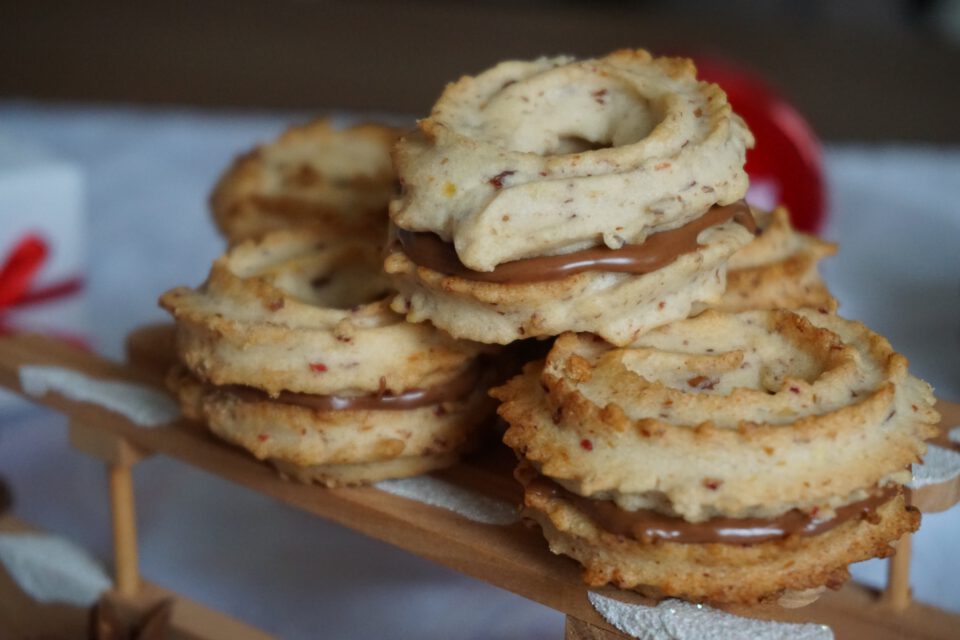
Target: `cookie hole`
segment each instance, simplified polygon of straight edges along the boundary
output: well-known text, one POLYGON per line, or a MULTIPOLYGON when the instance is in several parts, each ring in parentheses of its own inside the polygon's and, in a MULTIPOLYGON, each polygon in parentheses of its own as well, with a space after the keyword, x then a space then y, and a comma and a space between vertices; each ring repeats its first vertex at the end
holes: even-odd
POLYGON ((553 151, 556 154, 572 154, 611 148, 613 145, 609 142, 597 142, 578 136, 563 136, 558 139, 556 147, 553 151))
POLYGON ((390 295, 390 285, 386 275, 381 270, 380 252, 376 247, 347 243, 340 246, 317 249, 311 244, 292 241, 288 245, 258 254, 255 259, 239 255, 232 266, 238 276, 246 278, 260 278, 269 286, 277 288, 289 297, 307 304, 330 309, 349 310, 381 300, 390 295))
POLYGON ((360 306, 379 301, 387 297, 390 293, 381 276, 371 272, 370 266, 363 264, 338 265, 334 273, 326 272, 318 274, 311 279, 309 291, 305 297, 306 301, 319 306, 338 309, 354 309, 360 306))
MULTIPOLYGON (((489 141, 511 150, 545 156, 560 156, 603 151, 636 143, 647 137, 665 119, 664 104, 659 99, 645 95, 634 83, 608 76, 598 76, 592 67, 574 65, 564 68, 561 79, 555 79, 551 71, 533 75, 501 90, 480 107, 486 116, 479 133, 489 141)), ((472 124, 470 134, 478 130, 472 124)))

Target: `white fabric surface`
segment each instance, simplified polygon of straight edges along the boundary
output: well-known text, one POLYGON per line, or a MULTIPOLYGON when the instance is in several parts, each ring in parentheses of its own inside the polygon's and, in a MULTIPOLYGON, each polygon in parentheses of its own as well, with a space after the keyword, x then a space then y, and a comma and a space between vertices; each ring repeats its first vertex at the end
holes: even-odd
MULTIPOLYGON (((509 638, 561 638, 562 618, 557 613, 160 457, 136 467, 142 569, 146 577, 286 638, 446 637, 509 638)), ((124 334, 141 324, 165 318, 154 302, 160 292, 176 284, 199 284, 222 245, 206 213, 206 196, 214 179, 234 154, 274 135, 304 114, 208 113, 168 110, 56 107, 0 101, 0 132, 36 142, 81 165, 86 175, 89 260, 88 308, 94 345, 110 357, 121 357, 124 334)), ((941 396, 960 400, 960 215, 960 149, 845 147, 826 150, 832 218, 824 234, 843 246, 824 271, 845 315, 863 320, 910 357, 914 371, 934 384, 941 396)), ((103 558, 110 558, 105 474, 98 463, 68 449, 62 417, 21 404, 0 414, 0 472, 11 481, 17 500, 15 513, 41 526, 69 536, 103 558)), ((914 545, 913 594, 925 601, 960 611, 956 577, 960 567, 960 510, 927 517, 914 545)), ((882 585, 886 565, 878 560, 855 567, 856 577, 882 585)))

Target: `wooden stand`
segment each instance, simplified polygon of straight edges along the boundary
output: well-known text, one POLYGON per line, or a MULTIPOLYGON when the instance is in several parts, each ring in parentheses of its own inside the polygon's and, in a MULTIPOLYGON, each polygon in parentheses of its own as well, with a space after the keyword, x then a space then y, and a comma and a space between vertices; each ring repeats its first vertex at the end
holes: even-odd
MULTIPOLYGON (((173 602, 168 640, 270 640, 271 636, 256 630, 234 619, 146 581, 138 581, 136 593, 128 595, 115 590, 106 595, 124 620, 137 620, 159 603, 168 600, 173 602)), ((80 608, 59 604, 40 604, 31 600, 13 583, 0 578, 0 629, 0 635, 4 638, 79 638, 86 637, 89 612, 80 608)), ((9 516, 0 516, 0 532, 37 532, 34 528, 9 516)))
MULTIPOLYGON (((158 428, 139 428, 123 417, 97 405, 73 401, 53 392, 36 400, 71 417, 71 442, 79 449, 104 461, 108 465, 114 534, 117 595, 134 600, 146 591, 138 576, 135 521, 131 469, 144 456, 156 453, 170 456, 274 498, 548 606, 567 614, 566 638, 607 640, 626 637, 608 624, 589 603, 577 563, 550 553, 539 532, 517 524, 506 526, 487 525, 469 521, 451 512, 388 494, 371 487, 330 490, 282 481, 274 470, 240 450, 213 438, 202 427, 184 420, 158 428)), ((802 609, 729 607, 730 612, 759 618, 798 622, 815 622, 831 626, 838 638, 869 638, 873 640, 954 638, 960 616, 911 601, 908 583, 910 536, 900 542, 900 553, 891 561, 889 585, 884 595, 852 583, 802 609)), ((16 336, 0 339, 0 385, 22 394, 17 371, 24 364, 53 365, 70 368, 93 377, 139 382, 156 386, 172 352, 169 348, 170 327, 138 332, 130 340, 131 365, 120 366, 46 337, 16 336)), ((519 502, 519 485, 511 478, 512 457, 499 448, 435 475, 446 480, 498 499, 519 502)), ((960 494, 959 481, 917 490, 913 502, 942 510, 952 505, 960 494)), ((624 602, 656 604, 633 593, 606 588, 599 591, 624 602)), ((941 402, 946 425, 960 424, 960 406, 941 402)), ((241 639, 266 637, 246 627, 229 637, 241 639)), ((215 626, 193 638, 225 638, 215 626)))
POLYGON ((70 425, 69 435, 71 444, 78 450, 104 461, 107 471, 112 522, 116 591, 123 596, 132 597, 138 593, 140 580, 137 546, 134 491, 132 473, 132 466, 149 454, 133 446, 121 437, 86 426, 81 422, 73 420, 70 425))
POLYGON ((564 636, 565 640, 614 640, 627 637, 620 633, 607 631, 567 615, 565 622, 564 636))
POLYGON ((912 538, 912 534, 905 534, 898 543, 896 555, 888 561, 888 576, 887 585, 883 595, 883 600, 894 612, 902 612, 910 606, 911 596, 909 582, 912 538))

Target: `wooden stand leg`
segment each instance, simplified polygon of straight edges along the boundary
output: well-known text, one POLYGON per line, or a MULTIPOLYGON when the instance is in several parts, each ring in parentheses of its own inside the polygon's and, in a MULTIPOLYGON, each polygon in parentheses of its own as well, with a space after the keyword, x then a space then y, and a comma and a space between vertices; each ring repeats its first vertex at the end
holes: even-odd
POLYGON ((104 462, 107 467, 114 548, 116 590, 120 595, 129 597, 136 595, 140 587, 132 470, 133 466, 147 454, 117 435, 87 426, 77 420, 70 423, 70 441, 75 448, 104 462))
POLYGON ((614 632, 603 629, 568 615, 565 624, 565 640, 621 640, 628 637, 618 632, 614 632))
POLYGON ((895 611, 903 611, 908 608, 911 602, 911 596, 909 583, 910 573, 912 534, 906 534, 901 539, 897 547, 896 555, 889 559, 887 584, 882 597, 883 602, 895 611))
POLYGON ((139 575, 132 470, 131 466, 119 464, 108 464, 109 487, 112 519, 116 589, 122 596, 134 596, 139 589, 139 575))

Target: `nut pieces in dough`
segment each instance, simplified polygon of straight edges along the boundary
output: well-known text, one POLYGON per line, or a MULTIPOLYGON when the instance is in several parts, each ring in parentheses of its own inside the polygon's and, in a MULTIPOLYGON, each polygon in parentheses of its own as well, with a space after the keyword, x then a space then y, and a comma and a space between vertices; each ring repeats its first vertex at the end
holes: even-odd
POLYGON ((320 231, 275 231, 259 240, 241 243, 215 262, 207 281, 199 289, 177 288, 162 295, 161 302, 177 319, 179 356, 186 369, 170 376, 187 414, 207 421, 213 431, 261 456, 302 468, 296 475, 334 484, 346 481, 318 465, 370 464, 367 480, 381 479, 383 470, 371 466, 380 462, 422 473, 426 457, 448 465, 488 414, 475 364, 483 346, 455 340, 427 325, 410 325, 387 308, 389 284, 379 271, 380 248, 368 241, 340 239, 330 243, 320 231), (333 397, 337 403, 403 395, 414 390, 461 388, 456 396, 409 408, 374 408, 350 405, 344 410, 311 404, 310 396, 333 397))
MULTIPOLYGON (((531 62, 505 62, 474 77, 465 77, 447 87, 428 118, 399 142, 394 156, 403 194, 391 204, 391 219, 402 233, 427 233, 451 243, 462 266, 474 273, 486 274, 507 263, 573 253, 601 245, 617 251, 626 246, 643 246, 649 237, 686 227, 717 207, 737 203, 746 193, 745 153, 754 140, 718 86, 696 80, 696 69, 689 60, 651 57, 647 52, 622 50, 596 60, 542 59, 531 62)), ((751 234, 733 222, 699 231, 699 246, 649 272, 611 273, 600 268, 544 283, 545 278, 493 283, 429 268, 395 241, 384 268, 396 278, 400 293, 392 307, 416 322, 427 320, 460 338, 502 344, 528 337, 556 335, 564 331, 589 331, 617 344, 626 344, 645 330, 685 317, 721 300, 728 257, 751 239, 751 234)))
POLYGON ((360 395, 385 392, 395 394, 411 389, 440 385, 463 373, 483 347, 455 340, 427 325, 407 323, 387 307, 390 284, 380 270, 380 247, 365 240, 327 239, 320 231, 277 231, 258 241, 249 241, 237 246, 215 262, 206 282, 198 289, 183 287, 165 293, 160 304, 174 315, 178 323, 180 354, 185 364, 200 377, 216 385, 240 384, 258 387, 275 397, 282 391, 324 395, 360 395))
MULTIPOLYGON (((906 359, 894 352, 887 341, 859 324, 824 312, 780 310, 725 314, 713 311, 651 331, 626 348, 616 349, 591 336, 567 334, 558 338, 544 365, 530 365, 525 373, 493 392, 503 402, 499 412, 510 424, 504 439, 534 470, 576 495, 611 502, 628 513, 644 509, 697 524, 716 518, 774 518, 795 510, 823 519, 886 488, 897 488, 910 479, 909 465, 919 460, 937 421, 930 386, 908 374, 906 359)), ((623 587, 653 589, 694 598, 724 598, 725 588, 737 591, 733 601, 774 597, 779 590, 813 588, 824 575, 833 583, 846 574, 846 563, 888 553, 889 543, 918 525, 918 518, 900 506, 876 509, 883 524, 877 530, 845 524, 806 539, 810 546, 823 536, 836 535, 839 547, 831 550, 816 545, 819 560, 802 563, 810 573, 780 572, 776 586, 768 580, 742 592, 723 580, 732 568, 712 574, 716 580, 692 578, 676 588, 657 582, 651 572, 629 574, 646 560, 707 552, 684 549, 610 566, 591 565, 589 558, 629 558, 631 551, 652 546, 642 541, 617 546, 625 555, 612 554, 595 527, 589 530, 564 499, 530 498, 528 504, 555 528, 554 549, 577 556, 594 577, 602 575, 623 587)), ((764 543, 765 552, 754 551, 770 560, 779 543, 764 543)), ((759 575, 776 565, 757 565, 759 575)), ((729 555, 746 563, 746 554, 729 555)))
POLYGON ((428 118, 419 122, 419 131, 400 140, 394 155, 403 193, 391 206, 391 219, 404 230, 436 232, 444 241, 452 241, 463 264, 476 271, 489 271, 503 262, 588 248, 602 241, 611 248, 641 243, 650 233, 683 225, 717 204, 730 204, 744 197, 749 182, 743 168, 746 150, 754 144, 752 136, 718 86, 697 80, 694 64, 686 59, 654 58, 645 51, 621 50, 600 59, 577 61, 564 57, 502 63, 474 77, 464 77, 447 87, 428 118))

